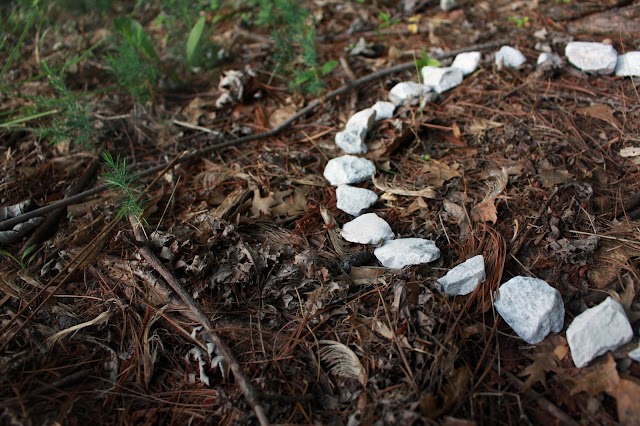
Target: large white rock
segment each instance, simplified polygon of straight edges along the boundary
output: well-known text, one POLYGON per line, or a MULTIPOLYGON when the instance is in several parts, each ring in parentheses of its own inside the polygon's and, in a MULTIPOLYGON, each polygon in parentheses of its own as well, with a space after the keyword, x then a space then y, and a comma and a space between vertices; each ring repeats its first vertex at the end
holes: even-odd
POLYGON ((500 286, 494 302, 494 307, 509 326, 515 331, 518 336, 530 344, 535 344, 541 342, 551 331, 556 333, 562 330, 564 318, 564 307, 562 299, 558 291, 543 280, 529 277, 516 276, 500 286))
POLYGON ((367 131, 367 127, 351 127, 337 133, 335 137, 335 142, 338 147, 348 154, 365 154, 368 150, 365 141, 367 131))
POLYGON ((465 295, 473 292, 480 282, 484 281, 486 277, 484 259, 483 255, 477 255, 456 266, 436 282, 436 288, 442 293, 450 295, 465 295))
POLYGON ((569 62, 577 68, 586 73, 592 74, 607 75, 612 74, 615 69, 618 57, 616 50, 610 45, 594 42, 569 42, 565 49, 565 54, 569 62))
POLYGON ((596 357, 605 353, 610 350, 614 350, 630 341, 633 337, 633 331, 621 304, 609 296, 602 303, 585 311, 576 317, 568 328, 566 334, 567 339, 575 365, 580 368, 584 366, 596 357))
POLYGON ((336 188, 337 208, 353 216, 360 216, 361 214, 378 200, 378 195, 373 191, 363 188, 359 188, 346 185, 341 185, 336 188))
POLYGON ((495 63, 498 69, 507 68, 512 68, 516 69, 521 67, 526 61, 526 58, 519 50, 509 46, 502 46, 499 51, 495 55, 495 63))
POLYGON ((380 263, 385 267, 395 269, 400 269, 406 266, 427 263, 437 260, 440 256, 440 251, 436 246, 434 241, 420 238, 405 238, 385 242, 382 246, 375 249, 374 254, 380 263))
POLYGON ((640 77, 640 51, 633 51, 618 56, 616 65, 615 70, 615 75, 618 76, 640 77))
POLYGON ((346 240, 354 243, 378 245, 386 241, 394 238, 394 234, 389 225, 386 221, 378 216, 374 213, 368 213, 358 217, 351 221, 344 224, 342 231, 342 237, 346 240))
POLYGON ((406 82, 401 82, 395 85, 390 91, 388 96, 390 101, 397 106, 415 105, 422 102, 426 99, 428 101, 432 99, 430 95, 430 88, 424 84, 408 81, 406 82))
POLYGON ((383 101, 378 101, 371 107, 376 111, 376 115, 375 120, 378 121, 386 119, 392 118, 396 107, 395 103, 383 101))
POLYGON ((373 108, 367 108, 357 112, 350 117, 346 124, 346 129, 355 128, 364 128, 368 130, 372 127, 375 121, 377 111, 373 108))
POLYGON ((471 74, 478 68, 481 58, 481 53, 477 51, 471 52, 466 52, 458 54, 455 58, 451 65, 452 68, 457 68, 461 70, 464 76, 471 74))
POLYGON ((459 85, 463 79, 463 74, 460 69, 451 67, 442 67, 426 66, 421 69, 421 73, 423 81, 423 84, 429 87, 434 91, 439 94, 459 85))
POLYGON ((368 179, 375 173, 376 169, 374 163, 370 160, 349 155, 342 156, 329 160, 325 168, 323 175, 329 181, 331 185, 337 186, 337 185, 358 183, 368 179))

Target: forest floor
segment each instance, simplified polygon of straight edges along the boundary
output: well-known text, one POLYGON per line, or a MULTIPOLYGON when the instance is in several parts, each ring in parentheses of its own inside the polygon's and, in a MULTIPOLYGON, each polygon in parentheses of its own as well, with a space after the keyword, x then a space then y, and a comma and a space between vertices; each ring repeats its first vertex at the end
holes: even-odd
POLYGON ((640 366, 626 355, 638 346, 638 303, 640 239, 640 151, 640 99, 637 80, 585 74, 567 64, 551 73, 536 72, 535 63, 543 44, 562 56, 569 40, 609 42, 621 53, 640 49, 640 1, 460 1, 461 6, 445 13, 436 2, 302 1, 308 9, 268 9, 268 5, 296 5, 284 2, 184 2, 191 21, 163 8, 167 2, 99 2, 105 9, 91 10, 50 5, 2 6, 0 105, 1 207, 31 201, 15 211, 2 211, 6 219, 36 210, 30 226, 0 221, 0 423, 5 424, 422 424, 639 424, 640 366), (381 199, 370 209, 388 222, 397 236, 431 238, 442 252, 439 261, 392 271, 357 253, 373 249, 341 240, 338 228, 353 218, 336 208, 335 189, 322 177, 327 160, 342 155, 333 138, 352 114, 383 99, 397 82, 418 80, 415 63, 428 57, 449 64, 453 52, 481 49, 481 68, 425 107, 403 107, 368 134, 369 153, 378 170, 375 181, 359 185, 376 191, 381 199), (491 302, 498 286, 516 275, 542 278, 561 293, 566 312, 564 330, 529 346, 496 314, 491 302), (574 317, 611 295, 625 306, 636 334, 633 341, 576 369, 564 333, 574 317), (487 280, 469 296, 443 297, 433 286, 449 269, 476 254, 484 254, 487 280), (498 70, 492 56, 504 43, 520 49, 529 61, 519 70, 498 70), (229 102, 221 102, 220 79, 238 70, 229 102), (370 46, 363 56, 348 54, 362 37, 370 46), (188 67, 178 59, 187 45, 188 67), (300 25, 316 25, 310 36, 300 25))

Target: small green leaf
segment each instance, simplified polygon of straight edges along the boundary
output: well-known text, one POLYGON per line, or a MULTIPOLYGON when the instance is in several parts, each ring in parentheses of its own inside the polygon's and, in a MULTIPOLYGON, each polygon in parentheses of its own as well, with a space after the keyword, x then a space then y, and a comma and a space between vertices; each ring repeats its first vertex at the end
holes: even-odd
POLYGON ((128 17, 119 17, 114 20, 114 27, 121 35, 124 38, 132 45, 139 49, 149 58, 158 61, 159 58, 153 46, 153 42, 150 36, 146 32, 140 23, 128 17))
POLYGON ((332 72, 337 66, 339 61, 333 60, 327 62, 322 66, 321 71, 321 76, 325 76, 332 72))
POLYGON ((191 30, 186 44, 186 58, 188 66, 192 66, 194 54, 199 43, 203 32, 206 20, 205 16, 200 16, 191 30))
POLYGON ((305 71, 296 73, 294 83, 294 85, 298 86, 303 84, 311 80, 314 76, 313 71, 309 70, 305 71))

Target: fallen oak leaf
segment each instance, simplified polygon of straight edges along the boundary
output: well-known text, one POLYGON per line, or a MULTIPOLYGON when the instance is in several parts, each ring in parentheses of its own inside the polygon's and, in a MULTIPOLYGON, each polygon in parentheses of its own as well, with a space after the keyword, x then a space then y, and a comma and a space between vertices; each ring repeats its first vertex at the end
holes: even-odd
POLYGON ((612 125, 618 129, 622 129, 622 125, 620 122, 613 114, 613 109, 607 105, 601 104, 595 104, 590 106, 576 109, 578 110, 575 111, 579 114, 594 118, 605 121, 612 125))

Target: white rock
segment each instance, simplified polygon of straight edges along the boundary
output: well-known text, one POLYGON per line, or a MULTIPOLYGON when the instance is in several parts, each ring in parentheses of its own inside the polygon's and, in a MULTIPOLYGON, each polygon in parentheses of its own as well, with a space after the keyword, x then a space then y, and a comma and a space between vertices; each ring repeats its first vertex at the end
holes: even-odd
POLYGON ((372 107, 376 112, 376 116, 375 120, 380 122, 380 120, 392 118, 396 107, 395 103, 383 101, 377 101, 372 107))
POLYGON ((621 304, 609 296, 602 303, 585 311, 576 317, 568 328, 566 334, 567 339, 575 365, 579 368, 583 367, 596 357, 605 353, 610 350, 614 350, 630 341, 633 337, 632 328, 621 304))
POLYGON ((615 71, 615 76, 627 76, 640 77, 640 51, 633 51, 618 56, 615 71))
POLYGON ((526 62, 526 58, 519 50, 509 46, 502 46, 499 51, 495 55, 495 63, 498 69, 507 68, 512 68, 516 69, 522 66, 526 62))
POLYGON ((420 238, 405 238, 385 242, 382 246, 375 249, 374 254, 380 263, 385 267, 395 269, 400 269, 406 266, 427 263, 437 260, 440 256, 440 251, 436 246, 434 241, 420 238))
POLYGON ((379 196, 374 192, 364 188, 359 188, 346 185, 341 185, 336 188, 337 208, 353 216, 359 216, 368 208, 377 202, 379 196))
POLYGON ((420 83, 412 82, 400 82, 391 89, 388 96, 390 101, 397 106, 415 105, 421 102, 426 98, 429 98, 430 88, 420 83))
POLYGON ((536 64, 539 66, 562 66, 563 62, 559 55, 552 53, 544 52, 539 55, 536 64))
POLYGON ((352 127, 337 133, 335 137, 335 142, 338 147, 348 154, 365 154, 368 150, 365 141, 367 131, 367 127, 352 127))
POLYGON ((386 221, 378 216, 374 213, 368 213, 358 217, 351 221, 344 224, 342 231, 342 237, 347 241, 356 243, 378 245, 386 241, 394 238, 394 234, 389 225, 386 221))
POLYGON ((445 11, 445 12, 450 10, 457 6, 457 0, 440 0, 440 6, 443 11, 445 11))
POLYGON ((375 121, 376 117, 376 110, 372 108, 366 108, 352 115, 347 122, 346 127, 347 129, 354 128, 361 128, 370 129, 375 121))
POLYGON ((628 355, 631 359, 637 362, 640 362, 640 345, 639 347, 629 352, 628 355))
POLYGON ((463 79, 463 73, 459 68, 447 67, 442 67, 426 66, 421 69, 421 73, 423 80, 423 84, 429 87, 434 91, 439 94, 454 87, 455 87, 461 83, 463 79))
POLYGON ((610 45, 594 42, 569 42, 565 49, 565 54, 569 62, 579 69, 586 73, 604 75, 608 75, 614 72, 618 58, 616 50, 610 45))
POLYGON ((349 155, 342 156, 329 160, 325 168, 323 175, 329 181, 331 185, 352 184, 361 182, 370 178, 375 173, 376 169, 374 163, 370 160, 349 155))
POLYGON ((530 344, 535 344, 541 342, 551 331, 556 333, 562 330, 564 318, 564 305, 559 292, 544 281, 536 278, 516 276, 500 286, 494 302, 494 307, 509 326, 515 331, 518 336, 530 344))
POLYGON ((476 51, 471 52, 466 52, 458 54, 455 58, 451 65, 451 68, 456 68, 461 70, 464 76, 471 74, 478 68, 481 58, 481 53, 476 51))
POLYGON ((436 282, 436 288, 442 293, 450 295, 465 295, 473 292, 479 283, 486 280, 484 258, 482 255, 477 255, 456 266, 436 282))

